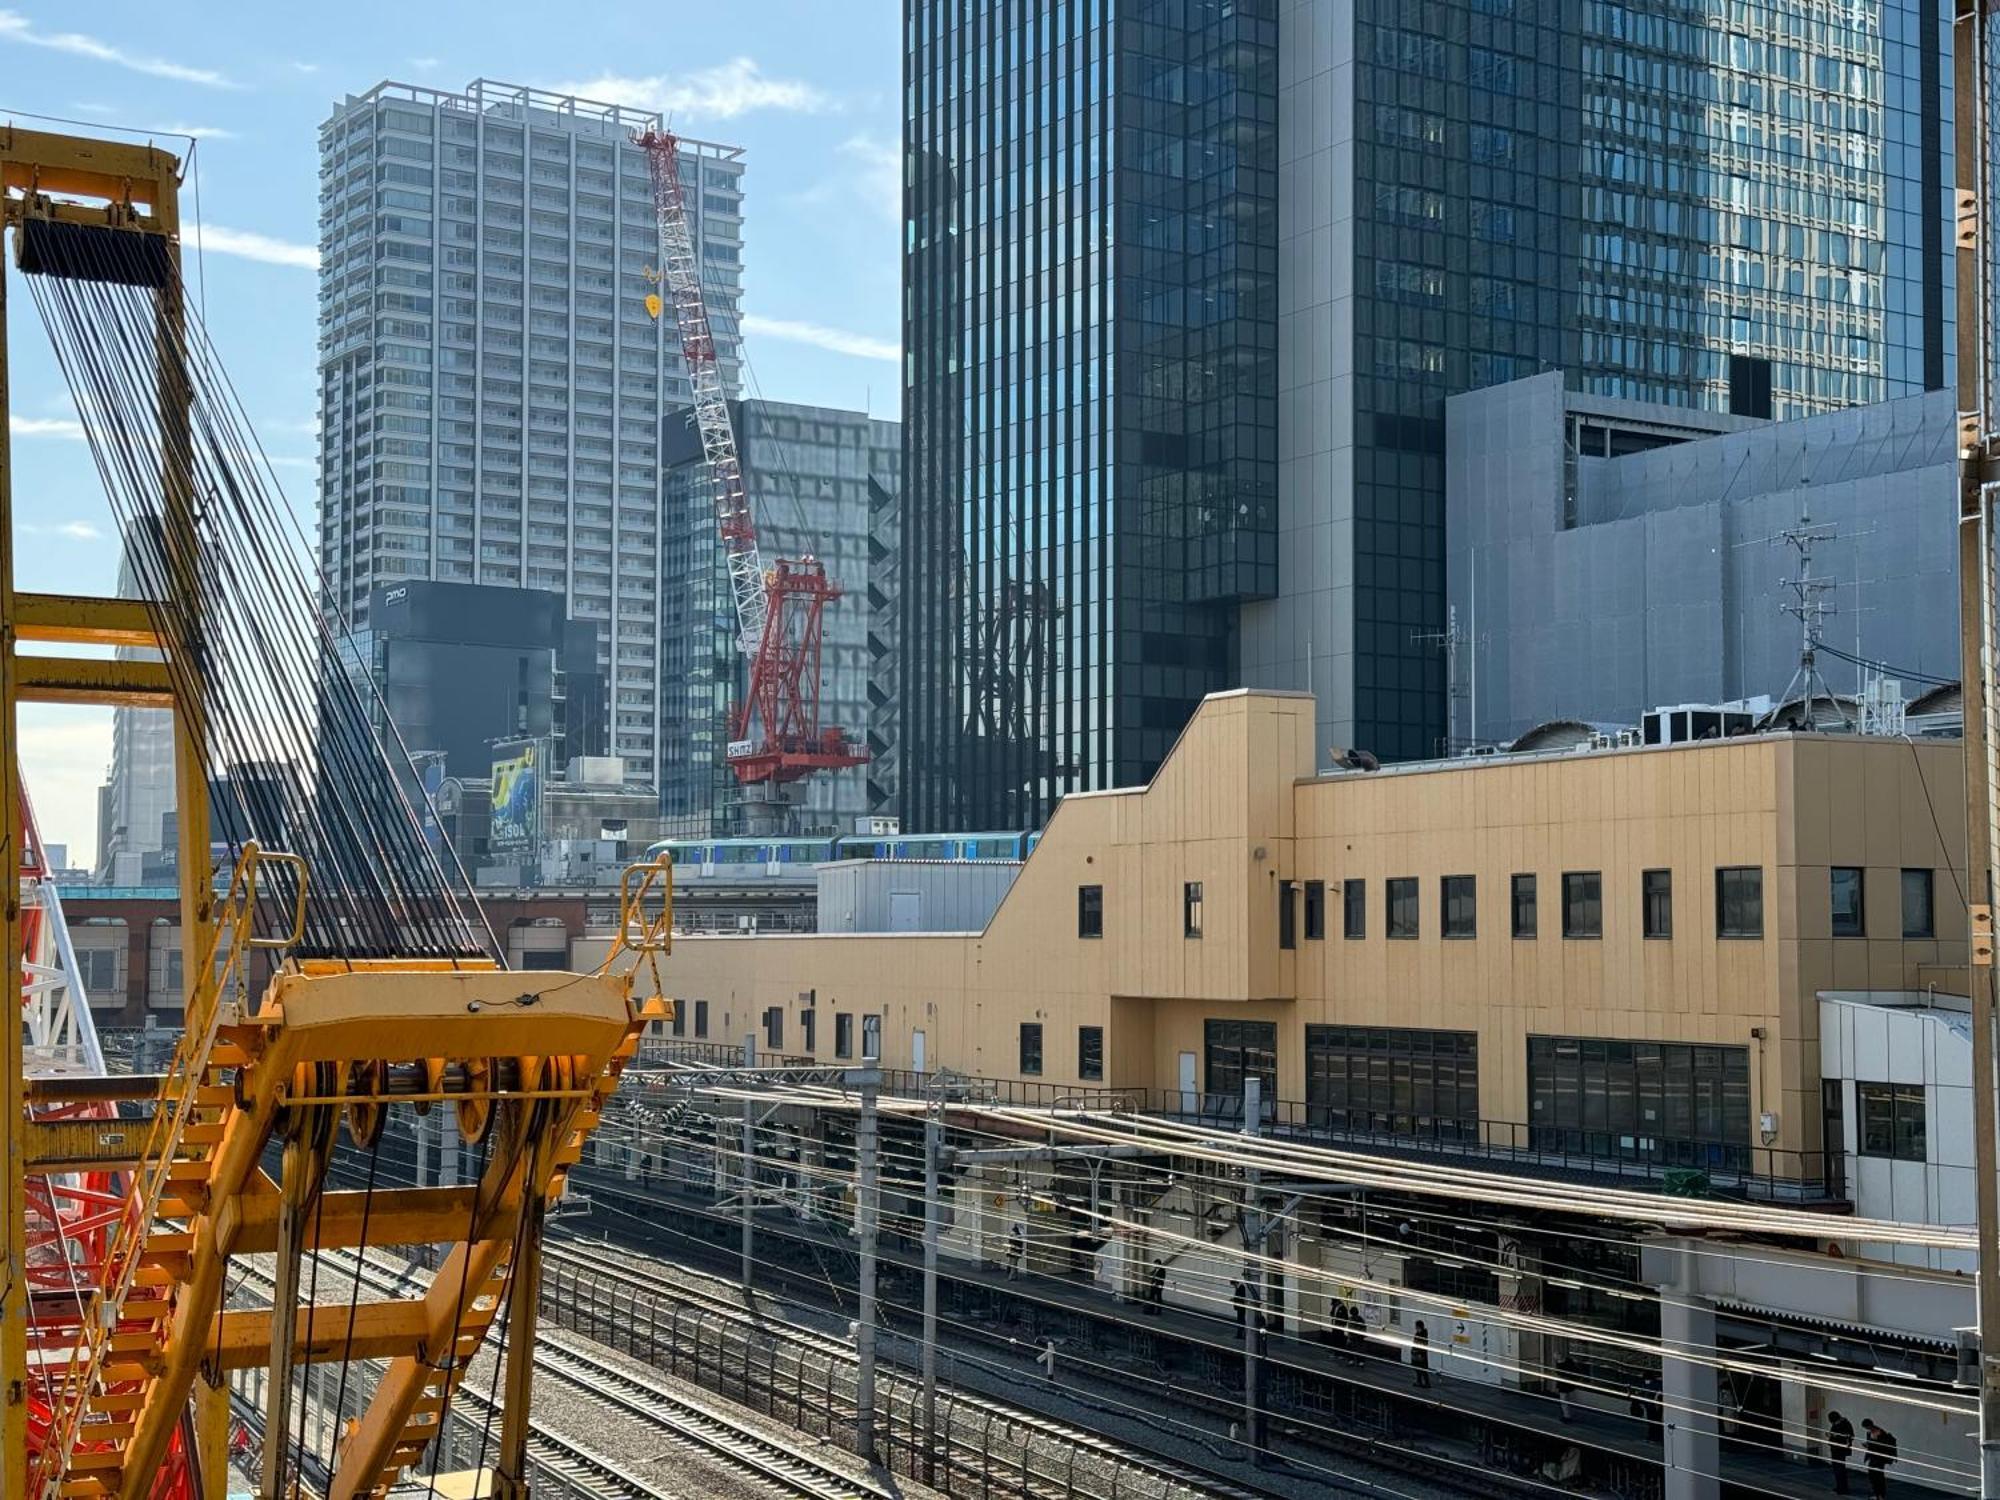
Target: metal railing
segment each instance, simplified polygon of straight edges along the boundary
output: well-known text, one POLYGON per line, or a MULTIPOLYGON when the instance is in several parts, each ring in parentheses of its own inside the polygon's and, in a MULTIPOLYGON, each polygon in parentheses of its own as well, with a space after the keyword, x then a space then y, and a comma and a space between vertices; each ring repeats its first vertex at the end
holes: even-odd
MULTIPOLYGON (((1615 1180, 1699 1196, 1720 1195, 1772 1201, 1833 1202, 1845 1197, 1845 1160, 1842 1151, 1806 1151, 1603 1129, 1575 1129, 1513 1121, 1393 1111, 1350 1109, 1303 1101, 1265 1099, 1261 1130, 1273 1136, 1388 1155, 1439 1156, 1499 1165, 1513 1171, 1615 1180)), ((1154 1089, 1143 1106, 1149 1113, 1225 1129, 1242 1128, 1242 1096, 1154 1089)))

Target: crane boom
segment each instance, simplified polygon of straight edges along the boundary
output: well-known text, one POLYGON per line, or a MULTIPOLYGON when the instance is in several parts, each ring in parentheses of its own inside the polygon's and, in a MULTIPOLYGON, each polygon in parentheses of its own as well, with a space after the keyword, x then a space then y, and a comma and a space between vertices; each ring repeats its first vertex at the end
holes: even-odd
POLYGON ((661 279, 672 307, 691 384, 695 415, 713 485, 716 513, 730 577, 741 651, 753 659, 762 641, 768 611, 764 568, 726 401, 717 352, 701 286, 700 267, 678 171, 679 141, 671 132, 661 130, 642 133, 635 141, 647 154, 660 235, 661 279))

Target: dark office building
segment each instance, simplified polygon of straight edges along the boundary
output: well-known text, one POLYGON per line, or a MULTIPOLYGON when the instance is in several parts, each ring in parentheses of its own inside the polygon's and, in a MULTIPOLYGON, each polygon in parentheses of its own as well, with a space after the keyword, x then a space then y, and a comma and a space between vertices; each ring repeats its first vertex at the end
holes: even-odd
MULTIPOLYGON (((1941 387, 1950 376, 1948 20, 1924 0, 1729 6, 1726 26, 1709 9, 1582 0, 1181 0, 1144 4, 906 0, 908 200, 904 763, 905 809, 921 824, 1032 821, 1063 790, 1135 782, 1151 771, 1200 691, 1244 684, 1314 692, 1320 741, 1411 759, 1445 748, 1444 398, 1554 368, 1587 393, 1780 419, 1941 387)), ((1459 619, 1461 672, 1480 625, 1459 619)))
POLYGON ((1000 3, 912 0, 906 7, 906 148, 913 166, 906 254, 901 803, 910 828, 1036 825, 1063 792, 1141 781, 1157 766, 1201 696, 1233 684, 1235 607, 1276 590, 1277 0, 1216 4, 1000 3))
POLYGON ((412 753, 442 752, 448 775, 484 777, 491 768, 493 741, 520 738, 550 739, 557 766, 573 757, 606 754, 609 707, 596 623, 566 619, 564 596, 544 590, 414 580, 375 587, 371 597, 368 628, 353 635, 353 645, 402 741, 412 753))

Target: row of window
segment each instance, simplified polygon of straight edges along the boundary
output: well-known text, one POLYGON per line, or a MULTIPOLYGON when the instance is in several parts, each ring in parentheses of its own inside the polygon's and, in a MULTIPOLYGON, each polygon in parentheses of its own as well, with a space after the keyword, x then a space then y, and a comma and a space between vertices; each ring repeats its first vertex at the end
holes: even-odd
MULTIPOLYGON (((1080 1080, 1093 1082, 1102 1081, 1104 1076, 1104 1039, 1102 1026, 1079 1026, 1078 1031, 1077 1074, 1080 1080)), ((1019 1024, 1018 1071, 1024 1077, 1038 1077, 1044 1072, 1044 1025, 1038 1022, 1019 1024)))
MULTIPOLYGON (((1757 866, 1730 866, 1715 869, 1715 929, 1718 939, 1763 938, 1763 870, 1757 866)), ((1561 935, 1566 939, 1595 939, 1603 937, 1603 883, 1601 871, 1572 871, 1561 874, 1561 935)), ((1302 892, 1304 938, 1315 941, 1326 938, 1327 881, 1279 881, 1279 944, 1287 950, 1296 946, 1302 892)), ((1442 937, 1456 941, 1478 936, 1477 878, 1470 874, 1439 877, 1439 908, 1442 937)), ((1935 936, 1934 870, 1909 867, 1900 871, 1901 934, 1904 939, 1929 939, 1935 936)), ((1830 872, 1831 934, 1836 937, 1866 937, 1863 868, 1834 866, 1830 872)), ((1643 870, 1640 883, 1641 928, 1645 939, 1666 940, 1674 936, 1674 871, 1659 868, 1643 870)), ((1387 938, 1413 941, 1421 936, 1419 877, 1389 877, 1383 882, 1387 938)), ((1509 925, 1512 938, 1526 940, 1539 937, 1538 876, 1516 872, 1509 881, 1509 925)), ((1343 938, 1356 941, 1367 938, 1367 881, 1336 883, 1342 907, 1343 938)), ((1078 887, 1078 936, 1101 939, 1104 929, 1104 896, 1102 884, 1078 887)), ((1190 880, 1183 885, 1183 931, 1189 939, 1203 936, 1203 882, 1190 880)))
MULTIPOLYGON (((689 1037, 691 1021, 693 1038, 706 1039, 710 1033, 710 1008, 708 1000, 677 1001, 670 1029, 674 1037, 689 1037)), ((834 1017, 833 1053, 838 1060, 855 1058, 855 1013, 835 1012, 834 1017)), ((818 1049, 817 1018, 810 992, 801 993, 800 1031, 803 1053, 815 1056, 818 1049)), ((765 1045, 775 1053, 783 1050, 785 1043, 785 1012, 782 1006, 767 1007, 762 1017, 765 1045)), ((861 1057, 880 1058, 882 1018, 879 1014, 861 1014, 861 1057)))

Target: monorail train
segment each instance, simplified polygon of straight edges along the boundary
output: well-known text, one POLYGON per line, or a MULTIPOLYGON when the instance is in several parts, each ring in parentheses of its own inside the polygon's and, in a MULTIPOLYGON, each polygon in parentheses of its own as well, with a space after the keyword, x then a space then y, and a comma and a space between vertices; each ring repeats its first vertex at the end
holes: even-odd
POLYGON ((739 877, 751 874, 808 876, 815 865, 845 859, 894 859, 964 861, 1016 861, 1024 859, 1041 837, 1039 831, 956 834, 901 834, 782 839, 735 838, 725 839, 664 839, 648 847, 647 858, 669 853, 681 879, 739 877))

